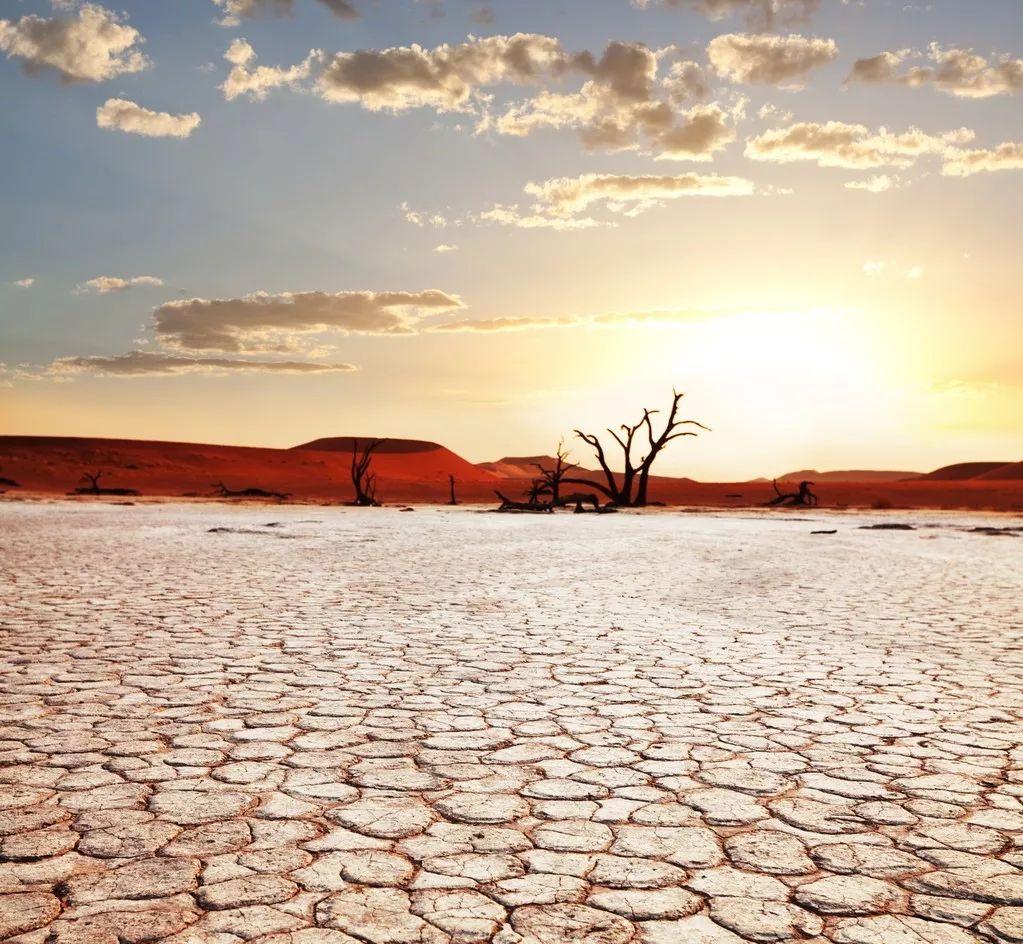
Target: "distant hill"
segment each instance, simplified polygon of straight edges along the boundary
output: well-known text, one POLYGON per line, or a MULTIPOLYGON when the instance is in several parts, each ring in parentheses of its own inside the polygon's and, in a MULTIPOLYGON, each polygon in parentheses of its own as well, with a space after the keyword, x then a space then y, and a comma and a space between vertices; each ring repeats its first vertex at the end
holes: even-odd
MULTIPOLYGON (((999 475, 991 475, 1002 469, 1020 464, 1004 461, 1001 462, 969 462, 955 464, 943 467, 922 476, 924 479, 940 481, 960 481, 971 480, 989 476, 996 479, 999 475)), ((1016 477, 1009 474, 1008 478, 1016 477)))
POLYGON ((1023 480, 1023 461, 1008 463, 974 477, 976 479, 980 481, 1008 481, 1023 480))
MULTIPOLYGON (((493 462, 476 463, 476 467, 504 477, 513 478, 531 478, 537 476, 539 472, 537 464, 549 469, 553 469, 557 461, 555 457, 542 455, 535 456, 505 457, 493 462)), ((572 474, 587 475, 602 474, 592 470, 578 467, 572 470, 572 474)))
POLYGON ((794 481, 809 480, 817 482, 891 482, 921 477, 921 473, 909 471, 869 470, 844 470, 823 472, 815 470, 801 470, 780 475, 778 481, 794 481))
MULTIPOLYGON (((421 453, 439 450, 449 451, 437 443, 410 439, 383 438, 373 452, 377 455, 421 453)), ((308 450, 338 452, 351 452, 356 441, 361 448, 374 441, 375 437, 359 437, 343 436, 322 438, 292 447, 291 450, 308 450)))
MULTIPOLYGON (((145 495, 209 495, 218 481, 233 489, 254 487, 312 498, 350 497, 349 459, 352 437, 338 437, 292 449, 278 449, 157 441, 64 437, 0 436, 0 466, 5 474, 20 483, 22 490, 63 493, 74 489, 84 471, 104 470, 103 486, 135 488, 145 495)), ((408 440, 387 440, 374 455, 373 471, 377 474, 381 498, 388 499, 389 493, 440 500, 447 494, 449 473, 461 484, 490 487, 501 480, 437 444, 408 440)))
MULTIPOLYGON (((139 491, 144 499, 159 497, 215 497, 220 481, 230 490, 260 489, 312 502, 343 503, 353 498, 349 469, 353 436, 329 437, 283 449, 175 442, 74 437, 0 436, 0 493, 4 502, 37 493, 63 496, 82 484, 83 473, 102 471, 102 488, 139 491)), ((824 507, 894 507, 983 508, 1023 512, 1023 462, 967 463, 913 478, 911 473, 863 470, 844 472, 796 471, 784 477, 787 481, 814 480, 824 507)), ((474 465, 438 443, 396 438, 383 441, 372 458, 380 499, 386 503, 423 502, 447 503, 449 495, 448 475, 455 475, 458 502, 493 504, 495 487, 510 496, 521 495, 536 472, 533 463, 554 464, 549 456, 507 456, 497 462, 474 465)), ((667 504, 737 508, 761 506, 775 495, 769 481, 718 483, 655 475, 650 478, 650 500, 667 504)), ((575 475, 599 483, 604 482, 602 473, 581 469, 575 475)))
MULTIPOLYGON (((496 478, 493 474, 481 469, 439 444, 428 441, 394 438, 383 438, 373 452, 373 467, 382 483, 388 478, 409 481, 423 481, 446 480, 448 475, 453 475, 460 481, 491 481, 496 478)), ((292 448, 288 452, 313 454, 338 453, 351 455, 354 443, 358 442, 360 449, 374 441, 374 437, 361 437, 342 436, 321 438, 292 448)))

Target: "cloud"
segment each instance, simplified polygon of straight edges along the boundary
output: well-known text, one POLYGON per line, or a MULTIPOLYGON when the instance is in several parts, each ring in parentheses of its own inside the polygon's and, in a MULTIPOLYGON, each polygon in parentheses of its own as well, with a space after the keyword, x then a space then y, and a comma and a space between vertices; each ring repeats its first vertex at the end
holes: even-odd
POLYGON ((809 72, 833 61, 838 56, 838 48, 834 40, 804 37, 793 33, 787 36, 739 34, 726 34, 715 37, 708 45, 707 50, 709 61, 719 75, 737 83, 778 85, 789 88, 801 88, 809 72))
POLYGON ((958 149, 950 151, 942 168, 942 175, 964 177, 979 173, 1023 169, 1023 142, 1005 142, 991 149, 962 150, 958 149))
POLYGON ((683 114, 682 121, 656 137, 652 148, 658 160, 683 160, 706 161, 736 138, 736 134, 725 113, 718 105, 700 105, 683 114))
POLYGON ((457 251, 458 247, 455 245, 442 243, 435 246, 433 250, 436 253, 444 254, 457 251))
POLYGON ((290 351, 296 336, 331 331, 360 334, 400 335, 414 333, 413 318, 426 314, 452 311, 464 307, 459 297, 435 290, 421 292, 371 292, 365 291, 330 293, 316 292, 269 294, 261 292, 238 298, 174 300, 158 307, 153 315, 156 332, 161 341, 179 348, 233 352, 250 351, 290 351))
POLYGON ((264 100, 271 90, 285 86, 295 86, 309 78, 315 67, 322 63, 323 55, 319 50, 312 50, 305 60, 291 67, 263 66, 254 66, 256 54, 252 47, 245 39, 235 38, 223 57, 233 66, 227 77, 220 87, 226 99, 230 101, 243 95, 257 101, 264 100))
POLYGON ((642 323, 672 325, 706 320, 730 313, 710 310, 640 310, 631 312, 602 314, 583 316, 526 316, 463 320, 434 324, 427 330, 446 333, 492 333, 557 328, 600 327, 610 327, 642 323))
POLYGON ((691 109, 677 111, 668 101, 658 100, 622 101, 596 82, 588 82, 580 92, 572 94, 543 92, 527 102, 509 108, 493 125, 500 134, 526 136, 542 128, 576 128, 586 149, 594 150, 633 150, 643 146, 658 159, 707 161, 736 138, 730 116, 718 104, 698 105, 691 109))
POLYGON ((690 60, 673 62, 662 84, 667 91, 670 99, 677 104, 686 101, 700 101, 705 99, 709 96, 711 91, 707 75, 702 65, 690 60))
POLYGON ((522 84, 537 83, 546 76, 560 74, 573 66, 574 60, 564 49, 558 39, 544 35, 519 33, 509 36, 470 37, 465 43, 441 45, 430 50, 417 45, 338 53, 328 58, 316 81, 319 94, 328 102, 357 103, 370 110, 402 111, 412 108, 429 107, 441 112, 465 110, 471 98, 481 88, 503 83, 522 84))
POLYGON ((36 279, 33 277, 28 277, 22 279, 16 280, 9 283, 13 286, 25 289, 30 288, 35 284, 36 279))
POLYGON ((846 189, 867 191, 871 193, 879 193, 894 189, 898 189, 902 183, 900 177, 884 174, 880 174, 861 180, 856 180, 847 182, 843 185, 846 189))
POLYGON ((138 72, 149 65, 149 61, 135 46, 144 42, 140 32, 124 23, 120 16, 96 4, 86 3, 77 12, 76 16, 45 18, 34 15, 23 16, 16 21, 0 19, 0 49, 10 58, 22 59, 26 72, 31 74, 44 69, 54 69, 64 82, 101 82, 123 74, 138 72))
POLYGON ((768 131, 747 141, 745 155, 754 160, 781 163, 812 161, 823 167, 839 167, 851 169, 866 169, 886 167, 909 167, 923 155, 945 155, 955 152, 956 146, 973 140, 973 132, 964 128, 935 135, 928 134, 914 127, 898 135, 883 127, 874 131, 862 125, 831 121, 824 123, 804 122, 768 131))
POLYGON ((576 218, 556 217, 534 212, 522 212, 517 204, 496 204, 481 212, 474 218, 478 221, 526 229, 550 229, 562 231, 576 230, 615 225, 610 223, 603 223, 590 218, 576 218))
POLYGON ((152 111, 128 100, 110 98, 96 112, 97 125, 101 128, 150 137, 166 137, 187 138, 201 124, 201 117, 196 113, 174 115, 164 112, 152 111))
POLYGON ((173 376, 195 373, 257 372, 296 374, 319 374, 356 371, 356 367, 350 364, 269 360, 247 360, 217 357, 195 357, 135 350, 125 354, 106 356, 78 356, 58 358, 49 366, 47 373, 58 377, 89 372, 104 376, 173 376))
POLYGON ((632 0, 635 7, 646 8, 657 5, 698 10, 712 20, 719 20, 735 14, 742 14, 751 29, 772 30, 779 22, 790 24, 807 21, 818 8, 820 0, 632 0))
POLYGON ((233 66, 221 88, 228 100, 246 96, 260 101, 275 87, 305 88, 331 103, 354 103, 368 110, 397 112, 426 107, 440 114, 463 113, 476 116, 476 132, 493 131, 504 135, 527 136, 541 129, 575 128, 588 149, 623 150, 645 146, 656 156, 670 159, 705 160, 736 137, 731 125, 739 109, 730 115, 718 105, 706 105, 686 111, 679 106, 704 99, 710 92, 704 69, 692 61, 675 62, 659 80, 660 61, 675 54, 673 49, 652 50, 640 43, 610 42, 599 56, 586 51, 570 53, 556 37, 524 33, 468 38, 465 42, 426 48, 416 45, 328 54, 313 49, 302 63, 288 67, 255 65, 256 53, 244 39, 236 39, 224 56, 233 66), (508 104, 495 115, 491 88, 505 85, 534 87, 538 90, 524 100, 508 104), (584 81, 579 89, 567 92, 553 87, 571 74, 584 81))
POLYGON ((897 263, 884 260, 871 260, 863 263, 862 270, 865 275, 875 277, 890 275, 916 281, 921 279, 925 273, 925 268, 921 265, 913 265, 907 268, 900 267, 897 263))
POLYGON ((601 204, 613 212, 634 215, 664 201, 694 196, 724 197, 750 195, 754 189, 752 182, 743 178, 689 173, 673 176, 658 176, 650 175, 634 176, 590 173, 575 177, 554 178, 540 183, 529 183, 524 190, 536 199, 535 206, 540 212, 559 217, 575 216, 595 204, 601 204))
MULTIPOLYGON (((429 214, 422 213, 411 208, 407 202, 401 202, 400 207, 407 222, 421 228, 428 226, 442 228, 449 225, 449 220, 444 215, 439 213, 429 214)), ((460 221, 455 221, 455 225, 459 225, 460 221)))
POLYGON ((142 286, 158 287, 164 285, 163 279, 145 275, 127 279, 118 277, 102 276, 91 279, 79 285, 76 290, 80 293, 93 292, 97 294, 107 294, 122 291, 131 287, 142 286))
POLYGON ((791 122, 794 116, 793 112, 789 110, 780 108, 772 103, 766 103, 760 107, 757 113, 757 117, 764 121, 791 122))
POLYGON ((526 136, 544 128, 577 130, 585 147, 591 150, 632 150, 644 147, 658 159, 706 160, 736 138, 731 122, 739 110, 730 115, 717 104, 699 105, 688 110, 679 107, 683 102, 701 100, 711 92, 703 67, 689 60, 673 63, 664 79, 657 81, 660 60, 669 54, 670 50, 651 50, 642 44, 610 42, 598 60, 584 53, 577 57, 576 68, 591 76, 577 92, 565 93, 544 89, 528 100, 511 105, 497 119, 486 118, 479 126, 505 135, 526 136))
POLYGON ((913 55, 909 50, 885 51, 873 57, 856 60, 847 81, 871 84, 899 84, 914 88, 930 87, 961 98, 983 98, 1019 93, 1023 88, 1023 60, 1005 55, 991 59, 976 54, 973 50, 953 47, 945 48, 936 43, 930 43, 926 57, 933 65, 905 65, 913 55))
POLYGON ((430 326, 429 331, 449 333, 483 333, 524 330, 552 327, 576 327, 586 323, 584 319, 565 316, 559 317, 510 317, 452 322, 446 322, 430 326))
MULTIPOLYGON (((585 214, 593 208, 624 217, 635 217, 670 200, 686 197, 728 197, 751 195, 756 189, 752 182, 744 178, 691 172, 678 175, 620 175, 591 173, 573 177, 563 177, 528 183, 523 190, 535 201, 526 209, 518 204, 494 204, 481 211, 450 221, 442 217, 443 225, 490 224, 526 229, 549 229, 557 231, 574 231, 619 225, 614 220, 598 219, 585 214)), ((408 204, 402 204, 406 219, 421 227, 435 217, 409 209, 408 204)))
MULTIPOLYGON (((290 14, 293 10, 294 0, 213 0, 213 3, 224 11, 224 16, 218 21, 221 26, 237 26, 242 19, 253 18, 269 12, 279 15, 290 14)), ((339 18, 346 19, 357 19, 360 13, 349 0, 318 0, 339 18)))

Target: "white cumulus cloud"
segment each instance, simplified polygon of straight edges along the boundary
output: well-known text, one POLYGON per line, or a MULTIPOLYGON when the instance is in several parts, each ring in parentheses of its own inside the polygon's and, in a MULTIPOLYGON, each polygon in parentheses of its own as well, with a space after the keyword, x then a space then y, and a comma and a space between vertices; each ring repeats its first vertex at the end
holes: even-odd
POLYGON ((124 74, 137 72, 147 67, 150 62, 136 47, 145 41, 138 31, 125 23, 119 15, 93 3, 84 3, 73 16, 45 18, 35 15, 23 16, 17 20, 0 19, 0 48, 8 57, 22 59, 25 70, 31 73, 46 69, 55 70, 65 82, 100 82, 124 74))
POLYGON ((835 60, 838 54, 837 44, 831 39, 812 38, 794 34, 785 36, 766 34, 724 34, 714 38, 707 47, 709 61, 719 75, 737 83, 776 85, 789 88, 801 88, 811 71, 835 60))
POLYGON ((80 284, 76 290, 81 293, 91 292, 98 294, 106 294, 122 291, 132 287, 141 286, 158 287, 164 284, 163 280, 153 276, 144 275, 128 278, 105 276, 99 276, 80 284))
POLYGON ((188 138, 201 122, 201 117, 196 113, 180 114, 176 115, 164 112, 153 111, 128 100, 111 98, 97 108, 96 117, 98 127, 110 130, 118 130, 125 133, 151 137, 165 137, 188 138))

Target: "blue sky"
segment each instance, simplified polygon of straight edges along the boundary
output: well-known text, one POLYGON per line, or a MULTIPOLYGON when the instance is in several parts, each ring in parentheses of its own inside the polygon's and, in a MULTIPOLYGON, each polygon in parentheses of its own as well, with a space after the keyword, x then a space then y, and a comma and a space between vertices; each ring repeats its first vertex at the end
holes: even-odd
MULTIPOLYGON (((319 0, 293 0, 289 16, 251 10, 229 26, 212 0, 87 5, 138 31, 147 68, 92 80, 66 76, 13 44, 29 32, 23 17, 71 21, 83 14, 81 4, 0 0, 0 102, 5 172, 0 179, 0 360, 7 365, 0 418, 6 432, 130 436, 284 445, 321 435, 366 432, 437 439, 474 459, 542 450, 575 425, 620 422, 678 382, 717 435, 678 454, 677 470, 712 477, 780 471, 788 465, 927 465, 963 458, 1011 459, 1023 453, 1020 342, 1021 159, 996 147, 1023 141, 1020 95, 1010 67, 1023 53, 1023 23, 1017 0, 822 3, 768 32, 747 17, 761 0, 734 0, 719 19, 698 0, 635 6, 629 0, 361 2, 359 19, 338 19, 319 0), (672 103, 674 122, 710 108, 731 139, 704 152, 668 161, 643 134, 614 147, 586 147, 580 123, 511 135, 493 125, 512 108, 535 110, 538 95, 573 96, 592 76, 573 67, 530 82, 481 81, 456 105, 324 101, 316 76, 268 89, 264 100, 224 97, 228 46, 244 37, 262 66, 292 67, 318 48, 326 56, 417 45, 427 50, 519 33, 548 37, 570 56, 587 49, 598 60, 610 42, 658 51, 654 92, 659 101, 672 63, 691 62, 707 80, 704 94, 672 103), (404 327, 393 335, 338 324, 234 331, 231 348, 199 347, 160 327, 153 310, 200 300, 192 315, 210 317, 209 300, 237 301, 230 318, 253 292, 286 299, 289 312, 310 292, 378 306, 381 293, 423 293, 432 289, 454 300, 450 309, 401 308, 404 327), (930 140, 910 157, 862 158, 833 167, 821 151, 751 158, 751 139, 829 123, 866 128, 871 141, 917 128, 930 140), (717 37, 751 37, 756 56, 811 56, 810 43, 832 41, 818 63, 769 82, 722 72, 708 51, 717 37), (523 191, 526 184, 588 176, 613 177, 616 189, 658 177, 660 190, 618 203, 600 197, 572 208, 523 191), (97 109, 114 98, 158 114, 157 123, 196 113, 202 121, 187 137, 147 136, 98 126, 97 109), (982 57, 985 66, 959 84, 906 80, 910 69, 937 70, 929 45, 982 57), (886 81, 846 81, 856 62, 888 51, 898 59, 886 81), (700 187, 732 188, 728 196, 665 196, 663 178, 687 175, 700 187), (129 372, 108 360, 136 349, 154 357, 147 369, 129 372), (358 367, 356 371, 291 372, 272 367, 281 362, 358 367), (960 154, 977 152, 984 169, 952 174, 960 154), (458 331, 428 330, 462 320, 489 324, 458 331), (517 208, 502 224, 486 216, 495 205, 517 208), (111 277, 130 284, 102 291, 88 282, 111 277), (973 139, 939 138, 964 127, 973 139)), ((735 70, 748 61, 729 46, 735 70)))

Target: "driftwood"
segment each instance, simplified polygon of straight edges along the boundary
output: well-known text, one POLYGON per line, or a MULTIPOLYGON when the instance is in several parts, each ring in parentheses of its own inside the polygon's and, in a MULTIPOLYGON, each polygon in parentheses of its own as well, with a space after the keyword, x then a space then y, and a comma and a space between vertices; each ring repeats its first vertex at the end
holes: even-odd
POLYGON ((249 487, 237 490, 228 488, 221 480, 214 484, 218 497, 233 498, 273 498, 281 501, 286 500, 289 496, 285 493, 277 492, 255 487, 249 487))
POLYGON ((139 496, 141 494, 137 489, 118 487, 104 487, 99 485, 100 478, 105 474, 104 470, 100 470, 94 473, 83 472, 80 481, 87 481, 89 484, 75 488, 70 494, 87 495, 139 496))
POLYGON ((765 507, 790 507, 815 506, 819 504, 819 497, 811 491, 810 486, 816 483, 805 480, 799 483, 798 492, 782 493, 775 480, 772 485, 776 494, 775 498, 765 503, 765 507))
POLYGON ((598 513, 602 510, 599 498, 596 493, 585 493, 579 492, 566 495, 560 497, 556 503, 560 507, 575 506, 574 513, 578 514, 584 512, 584 505, 592 505, 593 511, 598 513))
POLYGON ((496 489, 495 493, 502 503, 496 511, 503 512, 548 513, 553 513, 554 507, 551 502, 543 502, 538 500, 534 491, 527 501, 515 501, 496 489))

